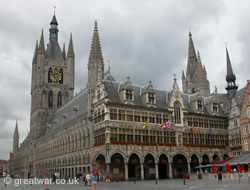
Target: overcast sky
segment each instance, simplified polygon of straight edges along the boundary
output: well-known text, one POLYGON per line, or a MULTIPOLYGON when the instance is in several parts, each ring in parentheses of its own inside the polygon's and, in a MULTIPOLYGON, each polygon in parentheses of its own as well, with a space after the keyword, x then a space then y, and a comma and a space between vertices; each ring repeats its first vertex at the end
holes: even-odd
POLYGON ((244 87, 249 76, 250 66, 249 62, 250 58, 250 27, 249 23, 250 13, 250 1, 246 0, 125 0, 24 0, 0 0, 1 4, 0 9, 0 86, 1 90, 0 97, 0 159, 9 159, 9 153, 13 148, 13 134, 16 122, 18 120, 20 143, 24 140, 29 130, 30 111, 31 69, 36 41, 40 39, 42 28, 44 31, 45 43, 48 44, 49 25, 54 13, 54 4, 59 30, 59 43, 62 49, 64 43, 68 47, 70 33, 72 33, 75 53, 75 88, 77 92, 87 84, 87 66, 94 26, 94 21, 97 20, 103 55, 105 63, 105 70, 107 70, 107 60, 110 60, 112 76, 119 82, 125 81, 127 76, 130 76, 132 83, 146 86, 151 79, 155 88, 170 90, 173 83, 173 74, 177 74, 177 80, 180 87, 182 70, 186 71, 188 47, 188 34, 191 30, 196 51, 200 52, 202 62, 206 67, 211 93, 217 85, 219 93, 226 93, 225 88, 226 64, 225 41, 228 48, 234 73, 240 88, 244 87))

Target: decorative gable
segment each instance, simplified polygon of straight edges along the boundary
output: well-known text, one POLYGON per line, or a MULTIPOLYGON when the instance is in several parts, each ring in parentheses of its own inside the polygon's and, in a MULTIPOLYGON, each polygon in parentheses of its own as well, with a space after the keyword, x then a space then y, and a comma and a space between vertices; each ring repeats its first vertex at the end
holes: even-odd
POLYGON ((122 99, 125 103, 126 104, 133 104, 134 102, 134 88, 131 83, 130 78, 128 75, 127 80, 125 83, 121 84, 121 86, 119 92, 122 99))

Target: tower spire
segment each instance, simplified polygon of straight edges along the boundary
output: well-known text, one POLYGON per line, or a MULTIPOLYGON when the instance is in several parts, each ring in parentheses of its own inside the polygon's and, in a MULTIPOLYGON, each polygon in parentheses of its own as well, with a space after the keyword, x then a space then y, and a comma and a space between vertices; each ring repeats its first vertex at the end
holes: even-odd
POLYGON ((96 87, 97 83, 99 81, 103 80, 104 76, 104 64, 101 47, 98 31, 97 21, 95 20, 93 37, 91 46, 88 64, 88 85, 89 89, 93 89, 96 87), (98 81, 96 80, 98 79, 98 81))
POLYGON ((236 84, 236 77, 234 73, 233 72, 233 71, 229 55, 227 47, 226 48, 226 52, 227 68, 227 73, 226 77, 227 85, 226 89, 228 92, 228 94, 230 98, 231 99, 234 95, 238 88, 238 86, 236 84))

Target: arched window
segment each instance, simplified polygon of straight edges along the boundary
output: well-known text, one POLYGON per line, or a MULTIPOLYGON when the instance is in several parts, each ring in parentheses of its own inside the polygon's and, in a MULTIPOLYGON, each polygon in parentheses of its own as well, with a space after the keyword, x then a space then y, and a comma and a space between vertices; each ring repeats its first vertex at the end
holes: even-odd
POLYGON ((174 105, 174 122, 178 124, 181 124, 181 119, 180 106, 178 102, 175 102, 174 105))
POLYGON ((53 108, 53 92, 51 91, 49 92, 48 101, 48 106, 49 108, 53 108))
POLYGON ((61 81, 60 79, 59 84, 63 84, 63 69, 61 68, 59 72, 61 76, 61 81))
POLYGON ((49 67, 48 76, 48 83, 52 83, 51 77, 52 71, 51 67, 50 69, 49 67))
POLYGON ((60 92, 58 93, 57 104, 57 108, 60 108, 62 104, 62 93, 60 92))
POLYGON ((42 92, 41 101, 41 106, 44 107, 47 105, 45 103, 46 99, 45 101, 46 95, 46 91, 44 91, 42 92))

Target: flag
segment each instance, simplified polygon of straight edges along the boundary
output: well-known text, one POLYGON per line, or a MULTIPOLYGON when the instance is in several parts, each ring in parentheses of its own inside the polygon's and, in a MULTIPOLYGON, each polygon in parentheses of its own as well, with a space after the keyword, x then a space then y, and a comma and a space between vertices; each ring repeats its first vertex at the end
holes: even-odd
POLYGON ((212 125, 210 125, 210 135, 212 135, 212 125))
POLYGON ((144 129, 147 125, 148 127, 149 121, 149 117, 146 122, 143 126, 144 129))
POLYGON ((190 132, 193 133, 194 129, 194 125, 192 125, 190 132))
POLYGON ((168 121, 164 122, 162 125, 161 123, 161 128, 164 129, 165 129, 170 127, 170 123, 171 122, 168 121))

